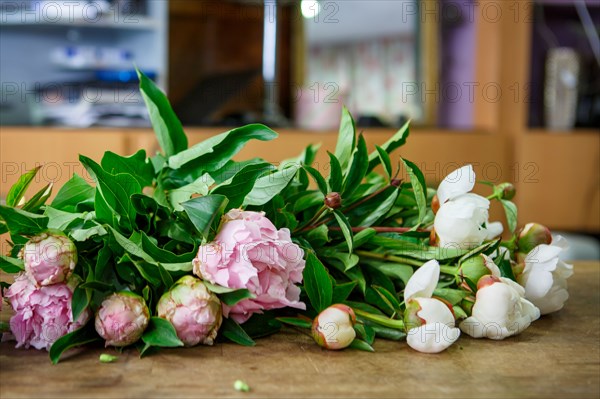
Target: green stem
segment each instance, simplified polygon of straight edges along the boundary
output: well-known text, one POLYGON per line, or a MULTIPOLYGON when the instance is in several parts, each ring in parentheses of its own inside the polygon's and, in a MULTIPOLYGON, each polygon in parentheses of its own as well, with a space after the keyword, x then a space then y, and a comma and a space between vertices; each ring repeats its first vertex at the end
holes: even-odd
MULTIPOLYGON (((354 252, 358 255, 369 258, 395 262, 407 264, 413 266, 420 267, 425 263, 414 259, 397 256, 386 254, 380 254, 362 250, 358 250, 354 252)), ((458 275, 459 271, 459 266, 440 266, 440 272, 454 276, 458 275)))
POLYGON ((459 266, 440 266, 440 271, 443 273, 448 274, 453 276, 457 276, 459 272, 460 268, 459 266))
POLYGON ((358 250, 354 252, 358 255, 369 258, 395 262, 402 263, 418 267, 422 266, 422 262, 414 259, 397 256, 386 254, 375 253, 367 251, 362 250, 358 250))
POLYGON ((381 325, 387 327, 395 329, 404 330, 404 322, 401 320, 391 319, 386 317, 373 314, 357 309, 353 309, 355 314, 363 318, 381 325))
POLYGON ((330 209, 325 205, 323 205, 317 212, 308 222, 301 226, 298 227, 294 230, 294 234, 296 232, 300 232, 305 230, 309 227, 312 228, 311 224, 316 222, 327 209, 330 209))

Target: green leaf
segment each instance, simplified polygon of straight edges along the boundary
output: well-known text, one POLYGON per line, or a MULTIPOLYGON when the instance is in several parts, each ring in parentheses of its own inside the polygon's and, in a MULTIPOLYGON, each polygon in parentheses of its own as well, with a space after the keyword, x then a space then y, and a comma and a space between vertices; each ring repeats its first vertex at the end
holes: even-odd
POLYGON ((23 260, 6 256, 4 255, 0 255, 0 269, 7 273, 11 274, 18 273, 24 270, 24 264, 23 260))
POLYGON ((169 157, 181 152, 187 148, 188 142, 181 123, 172 109, 170 104, 164 93, 145 75, 141 71, 136 69, 140 84, 140 91, 147 107, 152 125, 158 141, 166 156, 169 157))
POLYGON ((389 179, 391 180, 393 173, 391 161, 389 154, 384 149, 377 145, 376 146, 376 150, 378 154, 379 159, 381 163, 388 178, 389 179))
POLYGON ((79 346, 85 345, 97 341, 101 341, 101 339, 96 333, 93 322, 88 322, 86 325, 70 333, 63 336, 54 342, 50 349, 49 354, 50 359, 53 364, 57 364, 59 361, 63 353, 69 349, 79 346))
POLYGON ((357 324, 353 327, 356 332, 358 337, 363 340, 370 345, 372 345, 374 341, 375 337, 375 330, 371 327, 369 325, 363 324, 357 324))
POLYGON ((466 291, 460 289, 442 288, 436 288, 433 293, 433 296, 442 298, 449 302, 450 304, 455 305, 459 304, 468 294, 466 291))
POLYGON ((238 289, 233 291, 225 293, 219 295, 219 299, 224 303, 229 306, 234 306, 239 302, 245 299, 253 299, 257 297, 246 289, 238 289))
POLYGON ((263 141, 268 141, 277 137, 277 133, 265 126, 260 124, 251 124, 245 126, 233 129, 229 131, 212 137, 195 145, 187 150, 183 151, 176 155, 169 158, 168 163, 170 168, 174 169, 178 169, 185 166, 184 174, 190 171, 194 170, 198 173, 205 171, 215 171, 221 168, 236 154, 240 151, 249 140, 255 139, 263 141))
POLYGON ((188 201, 194 195, 206 196, 209 191, 209 187, 215 182, 209 174, 204 174, 191 183, 175 189, 170 190, 167 195, 171 205, 175 211, 182 211, 183 209, 181 203, 188 201))
POLYGON ((368 167, 368 156, 366 143, 362 134, 359 137, 358 143, 356 148, 352 155, 352 159, 343 187, 343 198, 348 198, 358 187, 366 175, 368 167))
MULTIPOLYGON (((401 146, 404 145, 409 135, 409 122, 407 122, 388 140, 380 147, 384 150, 389 154, 401 146)), ((376 167, 378 162, 379 152, 374 150, 369 156, 369 162, 368 171, 372 170, 376 167)))
POLYGON ((22 207, 22 209, 31 212, 36 212, 40 207, 44 205, 47 200, 51 195, 52 191, 53 183, 50 183, 40 190, 29 199, 22 207))
POLYGON ((342 169, 346 169, 348 167, 352 153, 354 149, 356 137, 355 124, 351 114, 348 109, 344 106, 342 112, 340 124, 337 145, 336 143, 335 155, 339 161, 342 169))
POLYGON ((504 209, 509 230, 512 234, 515 232, 517 225, 517 216, 518 214, 516 205, 512 201, 501 199, 502 204, 504 209))
POLYGON ((399 194, 399 190, 395 187, 390 187, 384 191, 384 192, 377 196, 375 201, 376 207, 367 213, 363 219, 357 224, 365 227, 373 225, 376 222, 382 217, 386 215, 393 207, 397 199, 399 194))
POLYGON ((337 210, 333 210, 334 216, 340 228, 348 246, 349 252, 352 253, 353 251, 353 238, 352 233, 351 226, 349 222, 346 217, 340 210, 336 209, 337 210))
POLYGON ((398 314, 402 314, 402 309, 401 311, 400 303, 396 297, 397 296, 383 287, 374 285, 372 287, 379 295, 384 302, 398 314))
POLYGON ((147 328, 142 336, 142 339, 145 344, 150 346, 165 347, 180 347, 185 345, 178 337, 175 329, 169 321, 158 317, 151 317, 147 328))
POLYGON ((256 182, 253 187, 244 200, 244 205, 263 205, 266 203, 283 190, 294 177, 301 165, 296 164, 292 164, 274 173, 263 176, 256 180, 256 182))
MULTIPOLYGON (((130 199, 131 195, 141 193, 141 187, 138 181, 132 175, 124 173, 113 175, 105 171, 102 167, 92 160, 80 154, 79 158, 81 162, 94 178, 97 184, 97 189, 108 207, 116 213, 116 218, 123 227, 128 230, 134 230, 136 213, 130 199)), ((104 209, 104 216, 110 209, 104 209)), ((100 219, 100 213, 97 209, 97 215, 100 219)), ((98 202, 98 197, 96 196, 96 205, 98 202)), ((115 220, 113 217, 111 222, 115 220)))
POLYGON ((370 345, 366 342, 362 340, 355 338, 352 342, 349 347, 355 349, 363 351, 374 352, 376 352, 375 351, 371 345, 370 345))
POLYGON ((88 290, 78 285, 73 291, 73 295, 71 300, 72 316, 72 320, 77 320, 83 311, 89 306, 91 299, 91 292, 88 290))
POLYGON ((332 304, 332 299, 333 291, 332 282, 326 268, 316 256, 313 252, 308 252, 305 268, 303 272, 304 288, 314 309, 318 312, 320 312, 332 304))
POLYGON ((318 191, 310 191, 305 193, 300 197, 294 201, 293 207, 293 211, 297 213, 297 212, 301 212, 309 208, 314 206, 323 205, 324 201, 324 196, 322 192, 318 191))
POLYGON ((94 236, 103 236, 107 234, 106 230, 101 224, 97 224, 91 227, 83 229, 77 229, 70 232, 69 236, 76 241, 83 242, 94 236))
POLYGON ((49 220, 47 216, 40 215, 32 213, 16 208, 0 205, 0 216, 5 222, 11 234, 16 235, 22 234, 24 235, 31 236, 41 232, 46 229, 49 220))
POLYGON ((342 168, 339 161, 335 155, 328 152, 330 160, 330 173, 328 181, 329 188, 331 192, 338 192, 338 193, 342 191, 343 179, 342 168))
POLYGON ((346 283, 340 284, 336 284, 333 288, 332 303, 341 303, 345 301, 351 293, 357 284, 354 280, 346 283))
POLYGON ((143 251, 152 257, 156 262, 167 263, 178 263, 191 262, 196 255, 197 251, 195 249, 191 252, 180 254, 176 254, 172 252, 159 247, 143 232, 140 232, 141 238, 141 244, 143 251))
POLYGON ((312 328, 312 321, 301 318, 291 317, 279 317, 275 319, 279 321, 279 322, 297 327, 301 328, 310 329, 312 328))
POLYGON ((40 169, 41 165, 21 175, 17 181, 10 189, 6 197, 6 205, 12 207, 17 206, 24 195, 28 187, 35 177, 37 173, 40 169))
POLYGON ((82 219, 86 216, 82 213, 74 213, 68 212, 53 208, 52 206, 46 206, 43 214, 49 217, 48 228, 64 231, 70 223, 77 219, 82 219))
POLYGON ((154 169, 151 163, 146 160, 146 151, 142 149, 128 157, 124 157, 109 151, 105 152, 101 161, 102 168, 107 172, 113 175, 124 173, 131 175, 138 181, 141 187, 151 186, 154 176, 154 169))
POLYGON ((220 332, 224 337, 232 341, 241 345, 248 346, 253 346, 257 343, 247 334, 241 326, 232 319, 227 318, 223 318, 223 322, 221 327, 220 332))
POLYGON ((330 241, 328 234, 328 229, 326 224, 322 224, 317 227, 312 229, 311 229, 306 233, 305 238, 314 246, 322 246, 326 244, 326 243, 330 241))
POLYGON ((304 166, 304 168, 313 178, 317 184, 318 188, 325 196, 328 192, 328 188, 327 183, 324 178, 319 171, 309 166, 304 166))
POLYGON ((407 160, 401 159, 408 173, 410 181, 414 194, 419 214, 418 219, 418 226, 422 223, 425 217, 427 212, 427 208, 426 197, 427 189, 423 174, 415 164, 407 160))
POLYGON ((324 256, 328 262, 335 263, 336 261, 340 263, 342 267, 339 269, 345 272, 349 271, 357 265, 359 261, 359 256, 355 255, 357 254, 342 252, 338 251, 332 248, 325 248, 322 252, 322 256, 324 256))
POLYGON ((369 321, 365 321, 365 325, 367 325, 372 328, 375 332, 376 336, 385 339, 397 341, 403 340, 406 336, 405 332, 399 329, 386 327, 380 325, 369 321))
POLYGON ((388 277, 392 279, 401 280, 405 285, 413 274, 413 267, 409 265, 399 264, 400 263, 385 262, 370 260, 362 260, 370 266, 378 270, 382 273, 388 277))
POLYGON ((353 235, 353 248, 356 249, 370 241, 372 237, 373 237, 377 234, 375 230, 371 228, 367 228, 365 229, 360 231, 353 235))
POLYGON ((215 194, 202 197, 198 197, 185 202, 181 204, 192 223, 203 237, 207 238, 210 227, 215 220, 220 217, 228 203, 228 199, 222 195, 215 194))
POLYGON ((274 169, 274 166, 265 162, 266 163, 251 164, 244 167, 228 181, 214 188, 211 192, 211 194, 219 194, 228 198, 229 202, 227 206, 228 209, 238 208, 242 205, 246 197, 253 189, 259 176, 263 175, 264 173, 274 169))
POLYGON ((83 178, 74 173, 73 177, 62 186, 51 204, 52 207, 59 210, 73 212, 79 203, 93 201, 96 190, 86 182, 83 178))

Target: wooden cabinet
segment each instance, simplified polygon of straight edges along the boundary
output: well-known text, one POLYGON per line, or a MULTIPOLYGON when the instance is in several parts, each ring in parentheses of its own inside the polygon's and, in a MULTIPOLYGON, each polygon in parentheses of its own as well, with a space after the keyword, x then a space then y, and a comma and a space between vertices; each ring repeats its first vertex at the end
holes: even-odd
MULTIPOLYGON (((492 83, 502 94, 493 101, 481 93, 474 97, 475 131, 452 131, 422 128, 413 129, 407 144, 394 157, 403 156, 421 166, 429 184, 434 185, 455 168, 472 162, 479 179, 497 182, 512 181, 516 184, 520 223, 536 221, 557 230, 600 232, 600 133, 592 129, 560 133, 527 128, 528 110, 525 89, 528 83, 531 25, 525 12, 515 15, 514 8, 532 6, 530 1, 509 1, 495 2, 484 0, 477 3, 477 40, 476 79, 480 86, 492 83), (500 7, 500 16, 496 18, 481 18, 483 8, 492 3, 494 8, 500 7)), ((153 153, 158 147, 150 129, 128 130, 94 129, 77 130, 46 128, 4 128, 0 130, 0 161, 1 167, 0 195, 5 195, 20 173, 43 163, 41 178, 34 184, 40 187, 50 179, 61 185, 75 172, 84 173, 77 161, 77 154, 81 153, 99 160, 106 149, 127 155, 142 147, 153 153)), ((326 174, 326 149, 333 150, 336 138, 334 132, 317 133, 282 128, 279 139, 271 142, 251 142, 237 158, 260 157, 275 162, 298 155, 308 143, 323 142, 317 165, 326 174)), ((365 129, 364 133, 370 148, 385 141, 395 131, 386 129, 365 129)), ((214 128, 187 128, 191 144, 225 130, 214 128)), ((492 218, 500 217, 501 213, 494 205, 492 218)), ((486 187, 479 187, 480 192, 486 192, 486 187)))

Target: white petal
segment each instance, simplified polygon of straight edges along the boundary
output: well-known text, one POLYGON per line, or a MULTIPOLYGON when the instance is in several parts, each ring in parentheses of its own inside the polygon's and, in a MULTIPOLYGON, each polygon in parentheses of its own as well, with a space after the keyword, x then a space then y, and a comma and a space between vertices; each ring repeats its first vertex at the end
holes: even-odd
POLYGON ((500 277, 501 275, 500 269, 490 257, 484 254, 482 254, 482 255, 484 259, 486 268, 490 270, 490 274, 497 277, 500 277))
POLYGON ((421 309, 417 313, 418 317, 425 320, 425 324, 438 323, 442 323, 450 327, 455 327, 455 320, 451 311, 447 305, 439 300, 434 298, 415 298, 413 299, 419 303, 421 309))
POLYGON ((501 222, 493 222, 491 223, 487 223, 486 228, 487 231, 486 240, 488 240, 492 239, 501 235, 503 231, 503 226, 501 222))
POLYGON ((562 251, 562 248, 557 246, 552 245, 540 244, 533 249, 528 253, 526 257, 525 262, 536 263, 541 263, 550 261, 557 258, 562 251))
POLYGON ((438 261, 434 259, 427 262, 416 271, 411 277, 407 283, 404 292, 404 298, 405 302, 414 297, 425 298, 430 298, 439 280, 440 269, 438 261))
POLYGON ((534 268, 523 276, 523 281, 526 294, 524 295, 531 300, 537 300, 545 297, 553 286, 553 276, 551 272, 537 269, 534 268))
POLYGON ((553 236, 551 244, 552 246, 556 246, 564 250, 567 250, 570 246, 568 241, 564 237, 560 235, 555 235, 557 236, 553 236))
POLYGON ((488 338, 498 340, 503 339, 513 334, 506 328, 502 326, 498 323, 492 322, 483 323, 474 317, 468 317, 459 326, 462 332, 474 338, 488 338))
POLYGON ((438 187, 437 194, 440 204, 444 204, 445 202, 463 194, 470 192, 473 188, 475 184, 475 175, 473 171, 472 165, 467 165, 454 171, 444 178, 438 187))
POLYGON ((449 327, 442 323, 434 323, 432 324, 428 324, 415 328, 409 330, 407 336, 407 344, 412 348, 420 352, 427 353, 438 353, 444 350, 453 344, 457 340, 460 335, 460 329, 449 327))

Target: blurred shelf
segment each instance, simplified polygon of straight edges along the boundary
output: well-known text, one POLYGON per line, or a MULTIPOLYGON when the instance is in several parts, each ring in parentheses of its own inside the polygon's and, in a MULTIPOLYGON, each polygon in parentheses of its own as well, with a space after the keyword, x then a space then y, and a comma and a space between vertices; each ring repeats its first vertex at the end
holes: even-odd
POLYGON ((588 128, 577 128, 570 130, 555 130, 543 128, 529 128, 525 133, 529 135, 533 134, 538 135, 543 135, 569 137, 573 136, 596 135, 600 135, 600 129, 588 128))
POLYGON ((0 14, 1 28, 16 28, 25 27, 30 28, 34 27, 43 28, 78 28, 101 29, 134 30, 154 30, 159 26, 159 22, 155 18, 137 16, 128 18, 122 18, 116 19, 116 17, 109 15, 101 17, 96 20, 88 19, 74 19, 66 18, 53 21, 31 21, 23 20, 22 16, 16 15, 4 15, 0 14))

